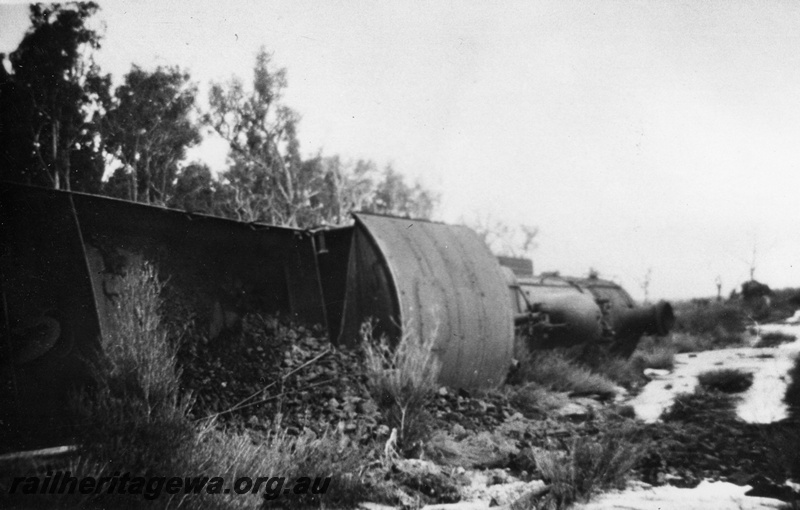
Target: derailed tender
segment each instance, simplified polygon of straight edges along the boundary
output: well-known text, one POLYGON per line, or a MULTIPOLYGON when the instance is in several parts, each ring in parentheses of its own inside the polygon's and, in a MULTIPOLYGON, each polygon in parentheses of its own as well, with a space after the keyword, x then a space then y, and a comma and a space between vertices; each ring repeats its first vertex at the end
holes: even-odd
POLYGON ((581 344, 603 344, 611 354, 627 357, 631 355, 643 335, 663 336, 668 334, 675 320, 673 309, 668 302, 662 301, 650 306, 638 306, 626 291, 616 283, 595 277, 584 278, 566 277, 557 274, 529 275, 516 275, 509 267, 503 267, 510 294, 511 305, 514 310, 515 323, 528 337, 530 348, 570 347, 581 344))
POLYGON ((506 289, 499 264, 475 232, 467 227, 365 214, 355 214, 356 223, 351 245, 342 326, 338 341, 346 343, 356 340, 362 323, 369 319, 376 320, 379 334, 386 334, 394 340, 405 334, 418 338, 435 334, 435 348, 441 363, 440 382, 445 385, 464 388, 495 387, 503 383, 513 356, 513 329, 512 310, 507 306, 506 289))
POLYGON ((169 281, 170 305, 193 323, 193 331, 211 342, 235 342, 243 317, 251 313, 280 314, 301 322, 326 326, 334 344, 358 345, 360 325, 371 320, 377 333, 395 342, 404 337, 436 334, 434 350, 441 364, 440 384, 458 388, 492 388, 503 383, 513 359, 515 324, 533 331, 534 349, 609 341, 614 352, 629 356, 642 334, 666 334, 674 319, 669 303, 639 308, 617 284, 602 280, 514 274, 503 267, 473 230, 463 226, 357 213, 354 226, 305 230, 246 223, 83 194, 0 182, 0 291, 3 301, 0 340, 0 452, 59 444, 71 435, 66 401, 70 388, 91 383, 91 363, 110 327, 119 278, 131 264, 146 260, 155 265, 162 280, 169 281))

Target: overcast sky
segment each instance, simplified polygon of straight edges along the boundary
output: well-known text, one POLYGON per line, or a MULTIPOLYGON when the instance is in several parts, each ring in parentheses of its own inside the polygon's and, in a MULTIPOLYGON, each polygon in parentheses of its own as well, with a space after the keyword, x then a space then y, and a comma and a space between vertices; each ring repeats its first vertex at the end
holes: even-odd
MULTIPOLYGON (((536 270, 582 275, 591 267, 623 284, 638 299, 644 274, 652 267, 651 298, 713 296, 718 274, 725 294, 748 278, 755 247, 756 278, 776 288, 800 285, 800 2, 666 1, 419 1, 195 1, 153 1, 100 2, 106 35, 98 60, 118 81, 133 62, 149 68, 162 63, 183 65, 201 85, 236 74, 249 81, 257 49, 263 44, 288 71, 287 103, 302 114, 299 134, 303 152, 366 158, 388 164, 442 193, 440 218, 448 222, 487 214, 511 224, 521 222, 539 226, 538 248, 532 253, 536 270)), ((28 24, 25 5, 0 6, 0 51, 13 51, 28 24)), ((224 152, 213 142, 194 154, 218 169, 224 167, 224 152)))

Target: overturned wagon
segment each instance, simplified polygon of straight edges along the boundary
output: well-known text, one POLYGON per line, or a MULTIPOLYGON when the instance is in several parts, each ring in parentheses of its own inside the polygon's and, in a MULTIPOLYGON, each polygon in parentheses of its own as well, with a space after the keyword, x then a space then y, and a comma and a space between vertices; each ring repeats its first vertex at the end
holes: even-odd
POLYGON ((515 316, 535 314, 542 324, 561 325, 568 341, 597 341, 597 334, 574 334, 611 318, 616 332, 633 323, 635 335, 669 328, 666 311, 656 318, 656 330, 650 327, 649 311, 626 310, 617 315, 601 312, 596 324, 587 319, 601 302, 602 285, 563 280, 567 290, 555 301, 535 291, 536 283, 520 277, 512 281, 479 237, 467 227, 357 213, 354 225, 342 228, 305 230, 244 223, 95 196, 2 183, 0 187, 0 280, 3 302, 0 385, 0 418, 4 427, 14 429, 17 446, 53 442, 67 433, 63 417, 68 387, 87 381, 90 361, 108 327, 119 276, 131 262, 144 259, 156 264, 163 279, 169 279, 170 299, 181 302, 182 310, 207 337, 222 343, 235 334, 245 313, 275 313, 327 327, 331 340, 344 345, 357 344, 362 323, 372 321, 376 332, 396 341, 404 335, 435 335, 435 350, 442 366, 440 381, 446 385, 466 388, 493 387, 502 383, 513 357, 515 316), (510 289, 529 289, 524 307, 510 289), (586 288, 592 305, 569 289, 586 288), (589 315, 571 312, 582 306, 589 315))

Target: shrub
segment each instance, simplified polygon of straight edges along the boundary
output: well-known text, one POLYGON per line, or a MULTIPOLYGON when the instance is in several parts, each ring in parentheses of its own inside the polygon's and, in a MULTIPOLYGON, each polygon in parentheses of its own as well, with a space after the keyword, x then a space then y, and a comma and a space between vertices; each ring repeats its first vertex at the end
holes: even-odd
POLYGON ((617 392, 617 386, 608 378, 595 372, 571 359, 563 351, 553 350, 541 350, 530 354, 527 358, 521 361, 516 377, 521 381, 532 382, 544 388, 555 391, 569 392, 575 394, 596 394, 606 398, 612 398, 617 392))
POLYGON ((95 386, 76 396, 74 403, 79 419, 82 442, 93 457, 113 459, 118 468, 137 472, 161 469, 168 472, 190 449, 194 434, 193 426, 187 417, 191 402, 189 398, 180 394, 179 372, 176 366, 177 345, 170 345, 160 319, 162 283, 158 279, 155 269, 146 262, 139 265, 132 265, 120 280, 119 293, 113 308, 109 329, 103 336, 97 362, 94 367, 95 386))
POLYGON ((527 418, 543 418, 547 416, 550 411, 563 407, 568 401, 568 397, 562 393, 557 393, 546 389, 536 383, 531 383, 533 382, 514 387, 510 387, 507 389, 509 401, 513 407, 519 411, 527 418))
POLYGON ((100 367, 100 382, 108 384, 115 393, 124 394, 135 393, 146 407, 148 414, 169 403, 179 392, 179 372, 177 368, 177 346, 169 343, 166 330, 161 326, 162 286, 152 265, 144 263, 129 268, 126 274, 121 278, 118 297, 114 305, 110 330, 103 335, 101 344, 104 366, 100 367))
POLYGON ((675 331, 681 333, 708 338, 714 346, 718 347, 738 344, 742 342, 748 319, 748 315, 739 301, 728 301, 724 302, 684 302, 675 304, 676 323, 675 331))
MULTIPOLYGON (((265 499, 265 488, 255 494, 209 494, 205 493, 170 495, 163 492, 154 499, 128 494, 57 495, 22 495, 11 503, 20 507, 119 508, 210 508, 228 509, 267 507, 275 503, 284 508, 323 506, 335 508, 352 507, 365 499, 393 502, 380 481, 362 474, 364 464, 377 457, 371 448, 352 441, 341 427, 316 434, 310 431, 293 435, 276 420, 271 430, 259 438, 219 429, 213 420, 199 425, 188 418, 189 399, 181 396, 175 358, 177 346, 168 343, 160 317, 162 285, 151 265, 131 266, 120 282, 120 293, 114 308, 112 326, 102 341, 103 350, 95 367, 96 386, 75 396, 73 403, 80 419, 79 427, 82 457, 64 467, 75 477, 90 476, 97 477, 130 472, 132 476, 222 476, 227 485, 242 476, 282 476, 289 480, 302 476, 321 480, 331 477, 326 494, 282 494, 278 500, 265 499)), ((16 471, 35 474, 38 466, 32 465, 16 471)), ((0 475, 0 486, 6 481, 0 475)))
POLYGON ((612 353, 601 346, 594 344, 584 345, 577 357, 572 358, 567 354, 567 359, 571 360, 605 378, 628 389, 632 389, 646 382, 643 373, 643 367, 640 359, 633 357, 623 357, 612 353))
POLYGON ((671 407, 661 415, 664 422, 675 421, 702 423, 710 420, 717 421, 719 414, 732 414, 734 410, 734 400, 730 395, 719 391, 698 386, 693 393, 685 393, 677 395, 671 407))
MULTIPOLYGON (((147 263, 130 266, 119 282, 119 295, 113 305, 109 325, 101 340, 101 351, 97 353, 93 367, 94 385, 73 395, 72 402, 77 420, 77 438, 82 447, 83 461, 74 467, 73 476, 96 476, 130 472, 132 476, 142 476, 196 473, 191 462, 196 440, 196 428, 187 417, 191 400, 181 394, 176 361, 176 346, 169 343, 160 318, 162 285, 153 267, 147 263)), ((48 501, 48 505, 114 507, 152 507, 155 503, 137 496, 102 493, 87 497, 58 496, 48 501)))
POLYGON ((671 370, 674 366, 674 357, 677 351, 674 345, 668 342, 654 339, 651 337, 640 342, 639 346, 632 356, 632 359, 640 365, 642 369, 647 368, 671 370))
POLYGON ((800 306, 800 289, 794 288, 786 288, 782 289, 773 289, 767 322, 776 322, 784 320, 792 316, 800 306))
POLYGON ((365 353, 366 372, 371 392, 375 401, 385 414, 389 425, 398 431, 398 444, 406 451, 418 447, 428 432, 428 418, 424 410, 425 405, 431 400, 438 388, 437 382, 441 365, 434 351, 437 334, 436 327, 428 334, 421 337, 414 333, 414 328, 406 324, 401 338, 396 347, 392 348, 385 336, 378 340, 373 338, 371 324, 366 322, 362 328, 362 342, 365 353))
POLYGON ((705 337, 684 333, 673 333, 670 338, 670 346, 675 350, 676 354, 683 353, 700 352, 713 349, 714 347, 713 339, 710 337, 705 337))
POLYGON ((794 335, 788 334, 776 331, 774 332, 769 332, 760 336, 754 347, 759 348, 775 347, 781 344, 793 342, 798 338, 794 335))
POLYGON ((748 389, 753 384, 753 374, 739 370, 733 369, 719 369, 704 372, 698 375, 698 382, 703 388, 715 390, 727 393, 739 393, 748 389))
POLYGON ((566 451, 550 449, 534 451, 535 462, 544 479, 551 484, 548 505, 557 508, 566 508, 575 502, 586 501, 597 491, 612 488, 623 488, 629 471, 645 453, 645 446, 634 440, 637 432, 630 426, 624 426, 619 429, 600 432, 597 436, 575 437, 566 443, 566 451))

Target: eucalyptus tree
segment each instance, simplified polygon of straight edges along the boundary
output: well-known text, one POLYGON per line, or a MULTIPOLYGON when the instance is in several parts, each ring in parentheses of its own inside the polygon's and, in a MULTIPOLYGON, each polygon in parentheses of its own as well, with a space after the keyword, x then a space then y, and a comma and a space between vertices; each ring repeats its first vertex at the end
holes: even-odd
POLYGON ((3 132, 12 135, 15 150, 4 152, 7 159, 4 178, 69 190, 98 191, 104 169, 99 124, 109 97, 110 77, 101 73, 92 56, 100 47, 101 35, 91 26, 90 19, 100 7, 92 2, 74 2, 65 4, 34 4, 30 6, 31 26, 17 49, 9 55, 13 73, 5 76, 4 92, 8 91, 13 98, 0 109, 1 124, 15 123, 14 133, 3 132))
POLYGON ((176 67, 158 67, 151 72, 134 65, 124 78, 124 83, 116 89, 113 102, 103 123, 106 149, 119 164, 111 182, 118 185, 109 188, 110 193, 130 200, 164 205, 169 202, 175 185, 181 161, 185 158, 187 149, 201 141, 199 126, 192 118, 197 90, 187 73, 176 67))

